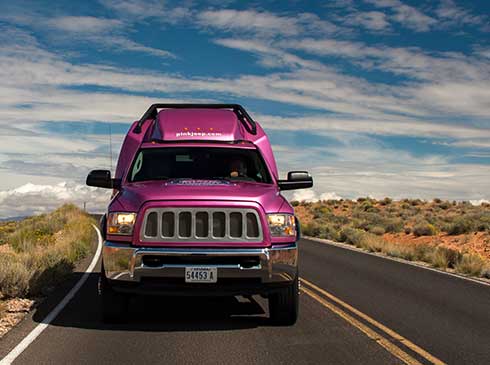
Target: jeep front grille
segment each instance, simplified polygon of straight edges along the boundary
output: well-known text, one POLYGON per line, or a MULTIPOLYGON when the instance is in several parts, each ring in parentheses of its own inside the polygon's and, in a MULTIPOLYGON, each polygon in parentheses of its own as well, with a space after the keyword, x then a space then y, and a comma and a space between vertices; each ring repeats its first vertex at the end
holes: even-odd
POLYGON ((258 214, 254 209, 214 208, 151 208, 146 211, 139 239, 143 242, 195 241, 204 242, 261 242, 263 239, 263 233, 258 214))

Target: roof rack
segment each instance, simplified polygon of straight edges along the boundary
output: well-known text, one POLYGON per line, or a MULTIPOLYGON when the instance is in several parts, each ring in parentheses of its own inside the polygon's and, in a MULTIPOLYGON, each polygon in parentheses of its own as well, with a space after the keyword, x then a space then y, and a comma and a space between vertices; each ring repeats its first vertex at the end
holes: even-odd
POLYGON ((158 103, 151 105, 138 122, 136 126, 134 127, 133 132, 138 134, 141 133, 141 128, 146 120, 156 118, 159 109, 232 109, 246 130, 251 134, 256 135, 257 131, 256 123, 255 122, 241 105, 237 104, 172 104, 158 103))

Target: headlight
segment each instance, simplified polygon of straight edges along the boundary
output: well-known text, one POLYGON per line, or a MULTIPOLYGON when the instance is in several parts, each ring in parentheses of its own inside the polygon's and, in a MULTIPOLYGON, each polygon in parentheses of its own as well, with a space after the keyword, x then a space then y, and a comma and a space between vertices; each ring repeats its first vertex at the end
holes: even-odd
POLYGON ((131 213, 122 212, 118 213, 109 213, 108 217, 107 226, 107 234, 124 235, 130 235, 133 233, 133 229, 136 219, 136 213, 131 213))
POLYGON ((268 221, 270 232, 273 237, 296 237, 296 230, 295 219, 294 215, 288 214, 268 214, 268 221))

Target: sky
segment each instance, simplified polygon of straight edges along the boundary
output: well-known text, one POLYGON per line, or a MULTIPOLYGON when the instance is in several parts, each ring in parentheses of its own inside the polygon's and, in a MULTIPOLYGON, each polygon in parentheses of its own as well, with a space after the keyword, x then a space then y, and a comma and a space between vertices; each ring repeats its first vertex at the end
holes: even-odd
POLYGON ((299 190, 288 195, 291 199, 314 199, 376 197, 469 200, 477 203, 490 197, 490 1, 436 1, 388 0, 330 1, 165 1, 143 0, 47 1, 0 1, 0 217, 21 216, 50 210, 68 200, 94 211, 104 211, 110 192, 85 186, 86 175, 92 168, 114 169, 122 140, 130 125, 154 102, 208 102, 241 103, 264 128, 272 141, 281 176, 294 169, 310 171, 316 184, 313 189, 299 190))

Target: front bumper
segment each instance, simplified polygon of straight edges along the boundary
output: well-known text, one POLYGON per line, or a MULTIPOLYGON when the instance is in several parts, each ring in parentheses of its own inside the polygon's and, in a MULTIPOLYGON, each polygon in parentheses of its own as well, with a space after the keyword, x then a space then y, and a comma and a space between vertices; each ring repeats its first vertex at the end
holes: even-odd
POLYGON ((213 294, 217 295, 224 294, 267 294, 281 287, 288 285, 296 278, 298 271, 298 252, 296 243, 265 248, 253 248, 249 249, 239 248, 212 248, 208 249, 196 248, 163 248, 134 247, 127 244, 105 241, 103 249, 103 259, 105 275, 112 287, 116 290, 126 292, 146 294, 173 294, 184 295, 213 294), (193 284, 185 283, 185 267, 201 265, 207 267, 216 267, 218 272, 217 284, 193 284), (243 264, 245 258, 253 258, 252 264, 243 264))

